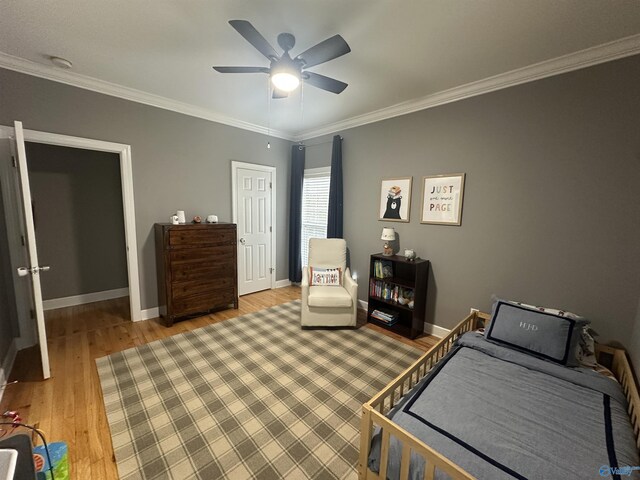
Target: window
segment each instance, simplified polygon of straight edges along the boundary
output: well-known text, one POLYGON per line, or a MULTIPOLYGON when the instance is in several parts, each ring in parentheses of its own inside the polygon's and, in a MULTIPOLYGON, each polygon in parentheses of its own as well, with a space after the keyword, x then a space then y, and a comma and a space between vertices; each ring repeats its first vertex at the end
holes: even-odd
POLYGON ((302 265, 308 265, 308 244, 310 238, 326 238, 327 234, 328 211, 330 178, 330 167, 305 169, 303 184, 302 215, 301 249, 302 265))

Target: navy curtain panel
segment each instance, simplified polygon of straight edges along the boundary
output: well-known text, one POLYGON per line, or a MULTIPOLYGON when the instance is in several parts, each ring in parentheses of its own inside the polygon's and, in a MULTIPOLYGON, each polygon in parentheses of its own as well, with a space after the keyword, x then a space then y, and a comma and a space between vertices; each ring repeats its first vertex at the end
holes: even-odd
POLYGON ((333 136, 330 182, 329 200, 328 213, 327 238, 343 238, 343 187, 342 164, 342 139, 339 135, 333 136))
POLYGON ((305 148, 298 145, 292 145, 291 157, 290 198, 289 227, 289 281, 299 283, 302 278, 301 245, 302 202, 305 160, 305 148))

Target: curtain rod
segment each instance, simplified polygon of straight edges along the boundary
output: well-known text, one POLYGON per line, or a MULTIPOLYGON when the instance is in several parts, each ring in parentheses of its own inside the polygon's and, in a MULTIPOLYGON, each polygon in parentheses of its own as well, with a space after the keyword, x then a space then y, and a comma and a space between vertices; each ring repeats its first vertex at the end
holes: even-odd
MULTIPOLYGON (((305 144, 301 142, 298 145, 300 149, 305 148, 317 146, 333 142, 333 139, 325 141, 311 144, 305 144)), ((343 138, 344 137, 340 136, 340 139, 343 140, 343 138)))

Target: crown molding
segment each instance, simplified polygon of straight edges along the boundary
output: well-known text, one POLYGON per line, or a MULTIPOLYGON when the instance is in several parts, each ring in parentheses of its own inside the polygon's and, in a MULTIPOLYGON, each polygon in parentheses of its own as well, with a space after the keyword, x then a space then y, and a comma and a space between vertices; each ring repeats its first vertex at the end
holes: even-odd
POLYGON ((291 141, 301 141, 427 109, 507 88, 634 55, 640 54, 640 34, 638 34, 517 69, 388 107, 316 128, 293 133, 269 129, 265 127, 221 115, 208 109, 86 76, 61 70, 0 52, 0 67, 92 91, 235 127, 291 141))
POLYGON ((312 138, 333 133, 403 115, 503 89, 619 59, 640 53, 640 33, 552 59, 544 61, 436 93, 414 100, 401 103, 320 127, 299 132, 295 136, 294 141, 308 140, 312 138))
POLYGON ((58 69, 25 59, 0 52, 0 67, 22 73, 88 90, 107 95, 163 109, 254 132, 291 141, 294 137, 290 133, 271 129, 258 125, 221 115, 211 110, 131 88, 87 76, 58 69))

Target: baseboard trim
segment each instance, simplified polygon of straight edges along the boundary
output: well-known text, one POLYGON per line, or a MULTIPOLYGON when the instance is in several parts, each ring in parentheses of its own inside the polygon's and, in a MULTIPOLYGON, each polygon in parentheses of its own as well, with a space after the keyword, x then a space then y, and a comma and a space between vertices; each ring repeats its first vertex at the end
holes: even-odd
POLYGON ((43 301, 43 307, 45 311, 60 308, 84 304, 128 296, 129 292, 129 288, 120 288, 111 290, 78 295, 46 300, 43 301))
POLYGON ((141 319, 139 320, 147 320, 155 318, 158 318, 160 315, 159 311, 159 307, 154 307, 152 308, 146 309, 141 311, 141 319))
POLYGON ((430 323, 424 322, 424 332, 427 334, 442 338, 449 334, 451 330, 430 323))
POLYGON ((275 288, 281 288, 286 287, 292 285, 291 281, 287 279, 283 280, 277 280, 275 283, 275 288))
POLYGON ((16 356, 18 350, 17 345, 19 339, 15 338, 12 341, 0 367, 0 401, 1 401, 5 391, 6 390, 5 385, 9 378, 16 356))
POLYGON ((37 345, 37 341, 34 340, 36 339, 29 339, 23 336, 22 337, 18 337, 15 339, 17 351, 37 345))

